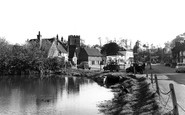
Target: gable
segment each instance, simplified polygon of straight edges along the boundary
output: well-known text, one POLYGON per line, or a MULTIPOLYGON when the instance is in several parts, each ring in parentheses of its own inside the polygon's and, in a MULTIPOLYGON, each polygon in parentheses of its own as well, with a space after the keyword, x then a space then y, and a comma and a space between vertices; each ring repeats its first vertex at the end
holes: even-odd
POLYGON ((48 53, 48 57, 57 57, 58 55, 58 50, 56 45, 54 41, 50 48, 48 53))
POLYGON ((54 41, 53 42, 48 52, 48 57, 55 57, 59 55, 60 52, 60 54, 63 53, 67 53, 67 52, 62 45, 63 44, 58 43, 60 42, 54 41))

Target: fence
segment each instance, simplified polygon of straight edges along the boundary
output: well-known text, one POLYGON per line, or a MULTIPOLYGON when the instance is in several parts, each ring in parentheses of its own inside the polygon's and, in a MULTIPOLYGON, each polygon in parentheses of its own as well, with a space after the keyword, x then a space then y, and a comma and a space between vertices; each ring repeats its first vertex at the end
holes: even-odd
POLYGON ((167 115, 179 115, 178 106, 181 110, 182 108, 182 110, 184 113, 185 115, 185 109, 177 102, 176 97, 175 91, 174 87, 172 83, 169 84, 169 91, 167 92, 162 91, 159 87, 157 75, 155 74, 154 76, 152 72, 150 75, 150 78, 147 71, 146 73, 146 77, 151 80, 152 88, 155 83, 156 87, 156 92, 159 96, 159 100, 161 104, 163 107, 163 113, 165 109, 166 110, 169 112, 165 113, 167 115), (172 99, 173 108, 170 108, 168 105, 170 98, 172 99), (164 99, 163 96, 167 96, 167 100, 164 99))

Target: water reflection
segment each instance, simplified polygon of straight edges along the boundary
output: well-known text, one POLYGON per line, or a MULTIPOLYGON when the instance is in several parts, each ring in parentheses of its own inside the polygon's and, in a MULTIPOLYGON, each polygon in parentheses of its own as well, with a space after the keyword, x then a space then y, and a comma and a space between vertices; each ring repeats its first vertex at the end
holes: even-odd
POLYGON ((101 101, 109 99, 111 99, 113 95, 112 94, 109 90, 99 86, 94 82, 91 80, 83 78, 69 77, 62 77, 58 78, 58 77, 54 78, 54 79, 51 77, 46 79, 30 80, 9 81, 10 82, 1 81, 0 84, 0 90, 1 88, 0 97, 0 114, 10 115, 14 114, 16 115, 37 114, 41 115, 48 114, 61 115, 59 114, 66 115, 73 115, 71 114, 80 115, 94 115, 98 114, 98 109, 96 105, 101 101))

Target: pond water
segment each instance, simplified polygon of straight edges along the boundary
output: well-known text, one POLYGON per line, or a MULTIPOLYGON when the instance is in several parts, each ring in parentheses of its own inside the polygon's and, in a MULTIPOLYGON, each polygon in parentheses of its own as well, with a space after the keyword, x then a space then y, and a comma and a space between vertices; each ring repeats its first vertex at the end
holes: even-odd
POLYGON ((0 115, 101 115, 101 113, 97 110, 99 109, 97 105, 101 102, 105 100, 109 100, 113 98, 113 94, 110 90, 100 86, 96 83, 93 81, 89 79, 77 77, 60 77, 62 78, 35 80, 26 80, 28 81, 19 80, 15 82, 7 81, 0 81, 0 115))

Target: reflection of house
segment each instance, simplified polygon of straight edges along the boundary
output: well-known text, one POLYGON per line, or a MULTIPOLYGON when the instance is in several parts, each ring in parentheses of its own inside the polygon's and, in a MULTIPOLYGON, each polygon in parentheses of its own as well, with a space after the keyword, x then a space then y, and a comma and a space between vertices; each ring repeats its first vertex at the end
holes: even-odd
POLYGON ((99 50, 94 48, 90 48, 84 47, 86 48, 80 48, 78 55, 78 64, 82 62, 83 61, 88 61, 88 62, 90 66, 95 65, 99 65, 102 60, 102 56, 99 50))
POLYGON ((63 42, 63 38, 62 37, 60 41, 58 38, 58 34, 56 38, 41 38, 40 31, 38 35, 37 34, 37 39, 30 39, 29 42, 31 43, 35 43, 39 44, 39 48, 43 51, 47 53, 46 57, 64 57, 66 61, 67 59, 68 61, 68 54, 64 46, 63 42))

